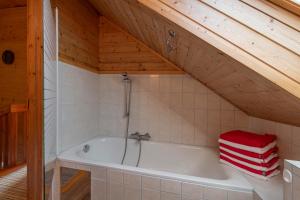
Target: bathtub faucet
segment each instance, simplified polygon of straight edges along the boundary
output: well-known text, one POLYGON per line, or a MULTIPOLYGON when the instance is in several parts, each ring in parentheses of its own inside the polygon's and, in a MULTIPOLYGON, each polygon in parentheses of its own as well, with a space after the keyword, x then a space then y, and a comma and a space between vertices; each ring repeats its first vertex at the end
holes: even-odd
POLYGON ((130 134, 129 138, 132 139, 138 140, 139 141, 143 140, 148 141, 152 138, 151 137, 149 133, 143 134, 138 133, 140 132, 137 132, 130 134))

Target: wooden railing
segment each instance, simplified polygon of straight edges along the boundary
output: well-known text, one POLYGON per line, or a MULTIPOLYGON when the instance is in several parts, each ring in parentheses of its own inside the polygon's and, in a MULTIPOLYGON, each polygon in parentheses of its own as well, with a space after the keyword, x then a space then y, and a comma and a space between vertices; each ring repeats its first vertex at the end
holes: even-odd
POLYGON ((0 169, 10 168, 15 166, 26 162, 26 147, 27 125, 27 104, 12 104, 8 106, 4 106, 0 107, 0 169))

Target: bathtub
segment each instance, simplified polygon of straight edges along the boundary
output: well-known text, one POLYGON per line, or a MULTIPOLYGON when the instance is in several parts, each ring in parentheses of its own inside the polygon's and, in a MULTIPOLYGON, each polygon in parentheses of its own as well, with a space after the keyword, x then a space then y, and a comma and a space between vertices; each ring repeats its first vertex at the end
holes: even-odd
MULTIPOLYGON (((119 172, 119 180, 118 184, 126 184, 125 175, 128 174, 139 176, 135 180, 143 179, 143 177, 152 177, 161 181, 159 191, 173 194, 184 195, 184 184, 198 185, 201 189, 203 193, 197 195, 205 195, 205 191, 213 192, 212 196, 221 194, 227 197, 232 192, 252 196, 253 194, 253 188, 241 173, 223 164, 219 163, 218 158, 218 153, 217 149, 205 147, 192 146, 176 144, 163 143, 148 141, 142 141, 141 159, 137 168, 136 165, 138 159, 139 145, 137 141, 129 139, 127 153, 123 165, 120 164, 123 156, 125 140, 123 138, 103 137, 99 137, 74 147, 60 154, 58 158, 62 166, 69 167, 76 167, 92 171, 91 178, 99 181, 112 182, 116 180, 115 176, 102 176, 103 178, 96 177, 97 174, 106 174, 119 172), (172 186, 173 182, 181 184, 176 186, 164 187, 163 183, 167 184, 168 180, 172 186), (88 153, 83 151, 85 144, 90 146, 88 153), (97 169, 106 171, 101 173, 97 172, 92 172, 97 169), (178 191, 172 191, 176 187, 178 191), (221 191, 220 194, 217 192, 214 191, 221 191)), ((216 200, 216 196, 210 198, 216 200)))

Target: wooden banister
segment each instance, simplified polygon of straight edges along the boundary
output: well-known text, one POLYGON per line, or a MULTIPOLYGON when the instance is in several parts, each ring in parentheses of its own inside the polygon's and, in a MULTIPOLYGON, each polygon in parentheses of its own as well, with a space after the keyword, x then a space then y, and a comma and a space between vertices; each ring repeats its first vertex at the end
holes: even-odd
POLYGON ((26 129, 27 121, 27 104, 12 104, 10 105, 0 107, 0 145, 1 143, 0 152, 0 169, 13 167, 17 165, 18 160, 22 160, 20 162, 26 162, 26 145, 27 127, 26 129), (19 143, 23 139, 23 149, 20 150, 19 143), (22 153, 21 159, 18 159, 18 152, 22 153), (20 128, 20 122, 23 122, 21 126, 20 128))

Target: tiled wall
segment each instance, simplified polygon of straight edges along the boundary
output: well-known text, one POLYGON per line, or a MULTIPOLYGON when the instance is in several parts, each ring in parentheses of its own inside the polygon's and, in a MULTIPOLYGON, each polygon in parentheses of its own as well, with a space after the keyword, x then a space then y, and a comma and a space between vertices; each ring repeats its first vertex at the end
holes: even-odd
MULTIPOLYGON (((165 75, 157 76, 137 75, 135 76, 130 76, 132 80, 132 100, 130 124, 130 133, 137 131, 142 133, 149 132, 154 141, 160 141, 187 144, 199 145, 216 146, 217 142, 218 134, 223 131, 234 129, 248 129, 249 117, 238 109, 195 80, 186 75, 165 75)), ((121 75, 100 75, 100 119, 99 123, 101 132, 111 135, 118 136, 123 136, 125 131, 123 117, 124 103, 123 99, 124 91, 121 75), (120 124, 124 126, 115 126, 120 124)))
POLYGON ((59 114, 61 119, 60 121, 58 138, 59 144, 59 151, 65 150, 72 146, 79 144, 96 136, 99 134, 98 117, 99 98, 98 87, 99 78, 97 74, 60 62, 59 63, 59 97, 59 114))
POLYGON ((276 135, 277 135, 278 140, 277 141, 280 152, 279 152, 281 157, 284 158, 294 160, 300 160, 300 127, 297 127, 284 124, 266 120, 261 119, 252 117, 250 117, 249 124, 249 130, 254 132, 261 133, 272 133, 276 135))
MULTIPOLYGON (((210 90, 202 84, 187 75, 130 75, 132 82, 132 100, 130 124, 130 133, 137 131, 143 133, 148 132, 152 135, 152 140, 157 141, 186 144, 211 146, 216 147, 219 133, 229 130, 237 129, 254 131, 260 133, 274 133, 279 137, 278 141, 282 156, 286 158, 300 160, 300 128, 251 117, 246 114, 210 90)), ((98 75, 61 63, 62 85, 62 97, 63 131, 61 135, 62 150, 97 135, 106 135, 110 136, 123 137, 125 133, 124 104, 124 86, 121 75, 98 75), (90 125, 89 131, 82 132, 82 126, 90 125)))
POLYGON ((56 47, 57 43, 56 32, 56 21, 54 11, 51 6, 51 0, 43 0, 44 30, 44 93, 44 155, 44 159, 45 163, 44 170, 45 178, 44 176, 45 184, 45 199, 49 200, 53 199, 52 192, 54 191, 53 186, 55 183, 53 176, 55 160, 57 155, 57 121, 58 123, 57 114, 57 100, 58 96, 57 87, 57 56, 56 47))
POLYGON ((255 199, 254 193, 220 189, 218 188, 182 181, 174 179, 168 179, 154 176, 150 176, 146 174, 140 174, 136 172, 111 168, 97 167, 64 161, 60 164, 64 167, 73 168, 82 170, 91 171, 91 188, 92 200, 166 200, 235 200, 240 199, 247 200, 251 200, 255 199))
MULTIPOLYGON (((162 75, 158 76, 144 75, 131 76, 133 86, 130 128, 130 133, 137 131, 142 133, 149 132, 153 140, 158 141, 187 144, 211 146, 217 146, 217 140, 219 133, 230 130, 237 129, 252 131, 259 133, 272 133, 278 135, 278 141, 281 157, 300 160, 300 128, 292 126, 252 117, 249 116, 210 90, 202 84, 187 75, 162 75)), ((124 121, 123 117, 124 103, 123 101, 124 91, 121 75, 100 75, 100 84, 99 88, 100 98, 100 116, 99 120, 101 134, 124 137, 124 121)))
POLYGON ((44 109, 44 138, 45 150, 44 154, 45 158, 45 165, 52 161, 56 158, 57 143, 57 80, 56 43, 55 20, 51 6, 50 0, 45 0, 44 3, 44 48, 44 109))

